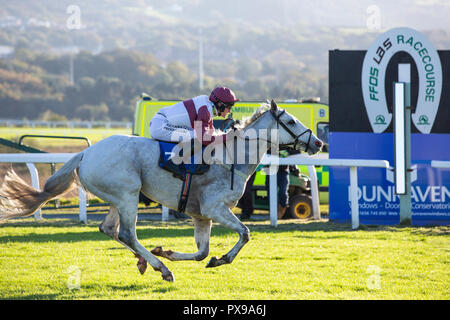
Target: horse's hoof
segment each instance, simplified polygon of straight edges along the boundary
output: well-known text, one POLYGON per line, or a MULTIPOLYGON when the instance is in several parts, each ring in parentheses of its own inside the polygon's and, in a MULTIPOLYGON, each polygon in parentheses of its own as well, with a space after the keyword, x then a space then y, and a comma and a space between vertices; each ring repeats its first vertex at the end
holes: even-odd
POLYGON ((218 265, 218 261, 219 261, 216 257, 212 257, 206 266, 206 268, 216 267, 218 265))
POLYGON ((138 260, 137 267, 138 269, 142 276, 144 274, 147 268, 147 261, 145 259, 138 255, 135 256, 139 259, 138 260))
POLYGON ((173 251, 169 250, 164 251, 162 247, 160 246, 157 247, 150 251, 153 255, 162 257, 173 261, 173 259, 171 255, 173 254, 173 251))
POLYGON ((147 267, 147 263, 146 261, 142 263, 140 262, 137 263, 137 267, 139 271, 142 274, 140 275, 144 275, 144 274, 146 271, 147 267))
POLYGON ((175 281, 174 276, 172 272, 168 272, 170 273, 164 274, 162 276, 163 280, 170 282, 174 282, 175 281))
POLYGON ((157 246, 159 247, 156 247, 152 250, 151 251, 152 254, 157 256, 161 256, 163 252, 163 250, 161 246, 157 246))

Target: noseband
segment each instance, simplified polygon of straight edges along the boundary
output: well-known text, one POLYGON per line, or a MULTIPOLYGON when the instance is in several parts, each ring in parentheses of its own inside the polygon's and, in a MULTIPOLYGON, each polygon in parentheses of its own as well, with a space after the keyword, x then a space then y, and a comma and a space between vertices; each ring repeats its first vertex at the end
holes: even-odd
POLYGON ((296 149, 297 143, 301 143, 300 137, 307 133, 309 134, 308 138, 308 142, 306 144, 305 148, 305 152, 309 151, 308 150, 312 134, 312 130, 310 129, 305 130, 304 132, 298 135, 297 135, 285 124, 280 120, 281 116, 286 112, 286 110, 282 110, 277 116, 276 111, 272 110, 271 109, 271 113, 277 123, 277 128, 280 124, 286 132, 293 138, 294 138, 294 142, 293 143, 285 144, 280 145, 280 149, 284 149, 288 148, 292 146, 292 148, 296 149))

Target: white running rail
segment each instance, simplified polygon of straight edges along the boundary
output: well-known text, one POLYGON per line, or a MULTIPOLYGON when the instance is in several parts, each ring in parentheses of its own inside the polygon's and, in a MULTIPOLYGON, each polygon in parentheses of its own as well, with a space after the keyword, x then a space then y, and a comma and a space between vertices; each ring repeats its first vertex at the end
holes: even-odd
MULTIPOLYGON (((389 162, 385 160, 348 159, 323 159, 304 156, 306 155, 295 155, 284 158, 280 158, 276 156, 267 155, 262 159, 261 164, 274 165, 272 166, 285 165, 308 165, 311 181, 311 190, 313 202, 314 219, 320 219, 319 203, 317 178, 315 174, 314 166, 327 166, 350 167, 350 195, 351 207, 352 229, 357 229, 359 226, 359 211, 357 191, 357 167, 364 167, 389 168, 389 162)), ((269 184, 270 194, 270 215, 271 225, 275 227, 277 226, 277 184, 276 179, 272 179, 276 175, 271 175, 269 184)))
MULTIPOLYGON (((285 158, 280 158, 276 156, 266 155, 263 159, 261 163, 273 166, 284 165, 307 165, 310 173, 313 202, 314 218, 320 219, 318 188, 317 179, 314 166, 329 166, 350 167, 350 191, 352 226, 353 230, 359 228, 359 211, 357 193, 357 167, 368 167, 389 168, 389 162, 385 160, 335 159, 328 159, 308 157, 301 155, 296 155, 285 158)), ((30 173, 33 187, 39 190, 39 175, 33 163, 65 163, 75 155, 74 153, 12 153, 10 154, 0 154, 0 162, 13 163, 26 163, 30 173)), ((277 226, 277 203, 276 194, 277 186, 276 179, 270 178, 270 218, 272 226, 277 226)), ((80 221, 87 223, 86 198, 86 194, 83 188, 79 187, 80 221)), ((450 162, 442 161, 432 161, 437 168, 443 166, 446 168, 450 168, 450 162)), ((167 210, 163 210, 162 220, 167 220, 168 216, 167 210)), ((35 214, 35 219, 41 219, 41 212, 39 209, 35 214)))
POLYGON ((431 162, 431 166, 435 168, 440 168, 449 169, 450 167, 450 161, 444 161, 436 160, 432 160, 431 162))

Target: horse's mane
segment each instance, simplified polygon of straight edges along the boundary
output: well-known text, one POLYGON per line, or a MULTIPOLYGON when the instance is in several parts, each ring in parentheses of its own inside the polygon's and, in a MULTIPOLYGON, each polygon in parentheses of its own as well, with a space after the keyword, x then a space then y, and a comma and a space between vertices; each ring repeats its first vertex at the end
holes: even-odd
POLYGON ((243 118, 238 125, 235 126, 236 129, 242 129, 246 127, 255 121, 263 115, 266 111, 270 109, 270 104, 266 103, 264 103, 249 117, 243 118))

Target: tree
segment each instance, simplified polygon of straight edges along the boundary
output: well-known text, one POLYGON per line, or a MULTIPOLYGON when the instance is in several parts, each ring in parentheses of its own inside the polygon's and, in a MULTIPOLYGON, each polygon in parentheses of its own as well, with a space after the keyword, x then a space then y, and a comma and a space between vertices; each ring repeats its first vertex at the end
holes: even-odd
POLYGON ((93 106, 94 105, 83 105, 77 108, 75 112, 75 116, 78 117, 83 120, 94 121, 105 121, 109 120, 108 113, 109 112, 108 107, 103 102, 102 104, 93 106))
POLYGON ((43 121, 67 121, 67 119, 64 115, 60 115, 50 110, 46 110, 46 111, 40 114, 39 119, 43 121))
POLYGON ((242 59, 238 60, 237 65, 237 69, 236 76, 241 80, 245 81, 249 81, 250 79, 259 77, 263 68, 262 63, 255 59, 247 58, 242 59))

